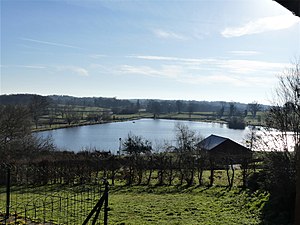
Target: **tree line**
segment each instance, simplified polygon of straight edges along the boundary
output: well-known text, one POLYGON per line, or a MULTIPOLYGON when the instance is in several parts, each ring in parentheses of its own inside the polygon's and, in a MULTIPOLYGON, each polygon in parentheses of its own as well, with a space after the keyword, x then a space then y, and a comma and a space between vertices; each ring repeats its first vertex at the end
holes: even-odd
POLYGON ((255 118, 257 112, 261 110, 265 110, 269 108, 269 106, 260 104, 254 101, 248 104, 234 102, 214 101, 216 102, 200 101, 174 100, 134 99, 122 99, 98 97, 81 97, 63 96, 55 95, 43 96, 32 94, 13 94, 9 95, 0 95, 0 101, 1 105, 31 105, 34 98, 39 98, 48 103, 48 105, 64 105, 73 106, 96 107, 111 109, 115 113, 135 113, 144 108, 147 112, 162 113, 205 112, 217 112, 221 117, 224 113, 231 114, 244 113, 247 109, 255 118))
POLYGON ((193 114, 201 114, 212 120, 222 120, 229 123, 229 128, 245 129, 246 123, 245 119, 250 113, 254 119, 261 123, 261 116, 256 113, 263 110, 267 107, 255 102, 245 104, 230 102, 209 102, 170 100, 144 100, 140 99, 134 100, 119 100, 115 98, 77 98, 69 96, 45 96, 26 94, 17 94, 15 95, 0 95, 1 108, 17 106, 28 108, 34 125, 36 129, 46 126, 52 129, 52 125, 67 126, 91 123, 96 123, 109 121, 118 119, 118 115, 127 114, 132 114, 141 115, 141 113, 151 113, 154 118, 160 118, 161 115, 168 119, 167 115, 173 116, 177 114, 183 117, 187 114, 191 120, 193 114))

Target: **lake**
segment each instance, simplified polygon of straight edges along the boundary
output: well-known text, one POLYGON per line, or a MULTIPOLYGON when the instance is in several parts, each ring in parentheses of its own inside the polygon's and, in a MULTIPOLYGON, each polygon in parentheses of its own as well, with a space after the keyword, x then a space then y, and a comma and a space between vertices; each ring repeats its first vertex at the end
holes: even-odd
POLYGON ((174 144, 175 136, 175 128, 176 124, 182 124, 187 125, 190 129, 195 131, 203 137, 206 137, 213 134, 229 138, 239 143, 243 143, 246 136, 250 129, 240 130, 229 129, 226 124, 174 120, 156 119, 141 119, 139 120, 102 124, 83 126, 41 132, 37 133, 43 137, 51 136, 55 145, 60 149, 73 151, 77 152, 83 149, 93 149, 110 151, 114 153, 118 151, 120 144, 119 139, 125 140, 129 133, 142 137, 152 142, 154 149, 157 148, 166 141, 174 144))

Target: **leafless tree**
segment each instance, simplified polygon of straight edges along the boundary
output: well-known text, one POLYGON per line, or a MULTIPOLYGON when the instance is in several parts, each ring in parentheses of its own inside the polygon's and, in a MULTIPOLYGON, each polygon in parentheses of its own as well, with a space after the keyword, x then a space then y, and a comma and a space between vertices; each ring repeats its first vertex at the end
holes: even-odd
POLYGON ((196 153, 197 145, 200 141, 201 139, 199 135, 197 135, 195 131, 191 130, 185 125, 176 124, 176 140, 177 144, 176 149, 180 174, 180 183, 182 184, 184 179, 190 187, 194 182, 195 171, 196 165, 196 153))
POLYGON ((268 116, 268 125, 275 128, 281 132, 281 137, 285 144, 283 149, 289 156, 288 147, 288 139, 290 135, 293 140, 296 165, 296 188, 295 211, 295 224, 300 224, 300 160, 300 59, 298 59, 291 68, 285 70, 279 78, 279 85, 276 91, 276 103, 274 107, 272 107, 268 116))
POLYGON ((236 105, 234 102, 231 102, 229 105, 229 117, 233 117, 235 114, 237 110, 236 105))
POLYGON ((38 95, 34 95, 31 100, 30 104, 29 105, 30 111, 31 113, 36 126, 37 129, 40 117, 44 114, 49 105, 49 102, 47 97, 38 95))
POLYGON ((190 120, 193 113, 194 111, 195 113, 196 107, 195 103, 191 102, 189 102, 188 107, 189 118, 190 120))
POLYGON ((21 106, 10 106, 6 106, 0 107, 0 115, 1 113, 0 122, 0 160, 13 161, 18 161, 28 159, 32 159, 37 153, 54 149, 52 141, 48 138, 45 139, 37 137, 37 136, 31 133, 31 121, 29 109, 25 107, 21 106))
POLYGON ((257 112, 261 109, 261 105, 254 101, 254 102, 248 104, 248 109, 251 113, 253 118, 257 118, 256 117, 257 112))
POLYGON ((222 102, 224 101, 220 102, 220 106, 221 104, 219 111, 217 113, 220 119, 221 118, 225 115, 224 114, 226 105, 226 102, 222 102))

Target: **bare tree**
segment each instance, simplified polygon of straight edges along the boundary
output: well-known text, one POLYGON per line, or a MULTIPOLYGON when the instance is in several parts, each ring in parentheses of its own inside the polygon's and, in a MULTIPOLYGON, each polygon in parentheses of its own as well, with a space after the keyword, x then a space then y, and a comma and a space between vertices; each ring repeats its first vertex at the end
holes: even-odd
POLYGON ((28 109, 28 108, 20 106, 13 106, 10 105, 6 106, 0 107, 0 115, 1 113, 0 122, 0 144, 1 146, 5 146, 16 139, 18 139, 23 137, 29 135, 31 131, 30 128, 31 125, 30 120, 30 113, 28 109))
POLYGON ((235 114, 237 110, 236 106, 234 102, 231 102, 229 105, 229 117, 233 117, 235 114))
POLYGON ((49 102, 47 97, 38 95, 34 95, 31 100, 29 107, 30 107, 30 111, 31 111, 34 122, 35 122, 36 128, 38 128, 38 123, 40 118, 45 112, 49 105, 49 102))
POLYGON ((176 102, 176 106, 178 114, 180 114, 182 111, 183 104, 182 101, 178 100, 176 102))
POLYGON ((195 131, 189 129, 188 126, 184 125, 177 124, 176 127, 176 141, 177 143, 176 150, 178 157, 178 162, 180 173, 180 183, 182 184, 184 179, 190 187, 194 182, 195 171, 196 165, 196 154, 197 144, 200 142, 201 138, 197 135, 195 131))
POLYGON ((220 119, 221 117, 222 119, 223 114, 224 115, 226 104, 226 102, 222 102, 224 101, 220 102, 221 106, 218 112, 217 113, 220 119))
POLYGON ((282 75, 279 78, 279 85, 276 91, 276 102, 275 106, 271 108, 267 121, 269 126, 275 128, 281 132, 281 136, 284 141, 284 150, 287 156, 291 154, 288 151, 288 132, 292 134, 294 145, 294 149, 296 165, 296 188, 295 211, 295 224, 300 224, 300 213, 299 215, 300 207, 300 59, 294 63, 293 67, 284 71, 282 75))
POLYGON ((261 109, 261 105, 254 101, 254 102, 248 104, 248 109, 251 113, 253 118, 257 118, 256 117, 257 112, 261 109))
POLYGON ((37 137, 37 136, 31 133, 31 121, 29 109, 25 107, 19 106, 10 106, 6 106, 0 107, 0 115, 1 113, 0 122, 0 160, 12 161, 32 159, 38 152, 43 152, 54 149, 52 141, 48 138, 45 139, 37 137))
POLYGON ((189 119, 191 119, 191 116, 196 109, 196 107, 195 103, 191 102, 189 102, 188 107, 189 119))

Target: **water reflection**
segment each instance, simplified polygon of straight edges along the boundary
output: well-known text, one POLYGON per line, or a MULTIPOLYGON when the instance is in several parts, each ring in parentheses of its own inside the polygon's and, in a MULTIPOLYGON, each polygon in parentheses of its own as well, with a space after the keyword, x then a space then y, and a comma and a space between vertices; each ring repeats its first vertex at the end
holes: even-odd
POLYGON ((116 154, 119 149, 120 139, 125 140, 129 133, 141 136, 150 141, 156 145, 161 145, 165 142, 174 143, 175 137, 175 128, 176 124, 182 124, 187 125, 190 129, 194 130, 203 137, 206 137, 212 134, 226 137, 243 144, 244 139, 249 131, 248 127, 244 130, 238 130, 228 129, 225 124, 200 122, 187 121, 169 120, 159 119, 155 120, 151 119, 142 119, 140 120, 112 123, 86 126, 41 132, 38 134, 45 137, 46 136, 51 135, 55 144, 58 148, 76 151, 82 150, 84 148, 95 148, 99 150, 110 150, 116 154))

